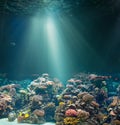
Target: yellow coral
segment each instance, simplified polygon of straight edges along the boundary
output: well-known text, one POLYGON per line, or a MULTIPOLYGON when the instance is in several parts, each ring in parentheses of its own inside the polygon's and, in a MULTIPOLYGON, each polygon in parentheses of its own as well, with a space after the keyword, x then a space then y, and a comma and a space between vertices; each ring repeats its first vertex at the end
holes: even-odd
POLYGON ((64 118, 64 124, 67 125, 77 125, 79 121, 79 119, 74 117, 68 117, 64 118))
POLYGON ((29 115, 30 109, 28 109, 28 110, 23 112, 19 112, 19 116, 23 116, 24 119, 26 119, 30 117, 30 113, 29 115))
POLYGON ((19 116, 23 116, 24 119, 26 119, 30 117, 29 113, 25 113, 21 112, 20 111, 19 116))
POLYGON ((25 119, 29 118, 30 116, 27 112, 24 116, 25 119))
POLYGON ((64 106, 66 104, 63 102, 59 102, 59 106, 64 106))

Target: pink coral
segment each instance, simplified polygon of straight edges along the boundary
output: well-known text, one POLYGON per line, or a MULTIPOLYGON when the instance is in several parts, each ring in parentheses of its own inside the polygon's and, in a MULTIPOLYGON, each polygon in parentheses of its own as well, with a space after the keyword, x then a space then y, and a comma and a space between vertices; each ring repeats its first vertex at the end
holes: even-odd
POLYGON ((5 114, 8 110, 12 110, 12 108, 10 104, 12 100, 12 99, 9 95, 5 94, 1 94, 0 97, 0 116, 5 114))
POLYGON ((68 109, 67 111, 66 109, 65 116, 69 117, 73 116, 77 116, 77 111, 73 109, 68 109))

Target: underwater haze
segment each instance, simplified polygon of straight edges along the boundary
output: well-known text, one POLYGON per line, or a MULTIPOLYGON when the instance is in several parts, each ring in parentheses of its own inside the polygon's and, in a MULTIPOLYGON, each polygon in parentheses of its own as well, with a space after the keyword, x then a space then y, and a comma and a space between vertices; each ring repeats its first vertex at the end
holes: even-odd
POLYGON ((120 58, 119 53, 119 17, 119 7, 118 9, 119 2, 117 1, 112 3, 112 0, 104 2, 98 2, 100 1, 93 2, 92 0, 88 1, 83 1, 77 0, 73 2, 72 0, 67 1, 61 0, 58 2, 55 0, 44 0, 32 2, 27 2, 29 1, 19 3, 10 1, 7 1, 6 6, 1 1, 0 22, 0 67, 1 73, 7 73, 10 78, 15 79, 13 78, 27 77, 33 74, 41 74, 45 72, 49 73, 53 76, 58 77, 65 81, 73 75, 81 71, 90 72, 119 72, 120 68, 119 67, 120 58), (28 7, 24 6, 28 4, 28 7))
POLYGON ((19 0, 21 1, 13 0, 1 0, 0 3, 0 125, 7 124, 44 124, 69 125, 108 125, 106 124, 113 125, 120 124, 120 84, 120 48, 119 50, 120 42, 120 4, 119 0, 114 1, 112 0, 60 0, 19 0))

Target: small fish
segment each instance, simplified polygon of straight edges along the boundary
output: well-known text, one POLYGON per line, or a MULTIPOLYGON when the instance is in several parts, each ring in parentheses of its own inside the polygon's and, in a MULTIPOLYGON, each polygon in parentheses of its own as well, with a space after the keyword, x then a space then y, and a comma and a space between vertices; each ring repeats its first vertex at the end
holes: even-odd
POLYGON ((10 45, 14 47, 16 46, 16 43, 14 42, 10 42, 10 45))

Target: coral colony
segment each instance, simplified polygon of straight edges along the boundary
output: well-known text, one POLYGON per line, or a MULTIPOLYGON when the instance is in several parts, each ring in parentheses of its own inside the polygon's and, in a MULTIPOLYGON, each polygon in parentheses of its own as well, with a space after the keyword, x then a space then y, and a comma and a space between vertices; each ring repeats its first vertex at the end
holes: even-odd
POLYGON ((76 75, 72 78, 67 81, 66 86, 63 85, 58 79, 54 79, 50 78, 48 74, 44 74, 31 82, 27 87, 26 89, 23 89, 21 85, 17 84, 11 84, 5 85, 0 87, 0 118, 8 118, 9 123, 17 119, 18 124, 19 123, 40 124, 47 122, 54 122, 58 125, 119 125, 120 123, 120 102, 119 95, 120 87, 118 83, 116 86, 116 93, 112 93, 114 88, 110 88, 113 82, 119 83, 119 79, 115 79, 111 76, 104 76, 93 74, 89 74, 81 73, 76 75))

